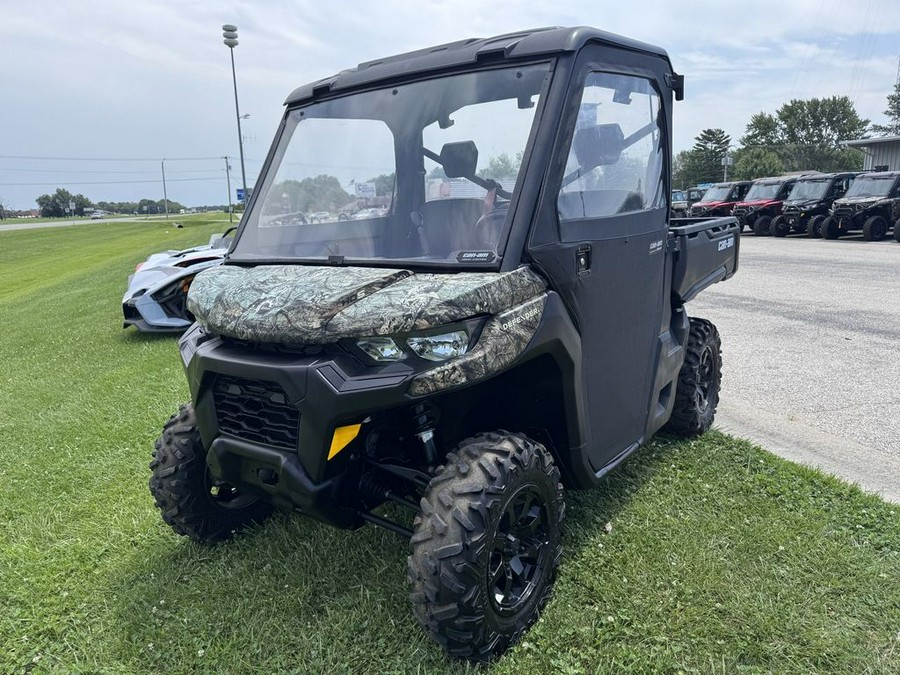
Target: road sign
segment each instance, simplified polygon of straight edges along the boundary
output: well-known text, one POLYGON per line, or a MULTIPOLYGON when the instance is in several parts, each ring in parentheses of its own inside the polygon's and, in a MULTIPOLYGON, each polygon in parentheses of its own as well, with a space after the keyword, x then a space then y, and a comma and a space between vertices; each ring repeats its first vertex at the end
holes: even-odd
POLYGON ((376 188, 374 182, 367 182, 365 183, 355 183, 355 188, 356 196, 362 198, 374 198, 376 195, 376 188))
POLYGON ((244 192, 243 188, 237 188, 236 190, 237 200, 239 201, 243 201, 244 199, 244 192))

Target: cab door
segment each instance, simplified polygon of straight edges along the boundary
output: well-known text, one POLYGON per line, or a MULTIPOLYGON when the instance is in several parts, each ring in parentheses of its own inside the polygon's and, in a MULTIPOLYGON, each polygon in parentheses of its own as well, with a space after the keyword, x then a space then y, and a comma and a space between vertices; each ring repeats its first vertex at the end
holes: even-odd
POLYGON ((617 71, 587 62, 578 76, 577 110, 560 146, 559 171, 544 194, 540 213, 557 227, 555 240, 538 244, 540 237, 532 237, 531 256, 563 299, 582 337, 581 397, 589 420, 582 420, 589 460, 596 473, 643 441, 654 389, 661 329, 664 317, 668 196, 668 108, 672 98, 660 95, 659 70, 640 67, 636 56, 637 66, 617 71))

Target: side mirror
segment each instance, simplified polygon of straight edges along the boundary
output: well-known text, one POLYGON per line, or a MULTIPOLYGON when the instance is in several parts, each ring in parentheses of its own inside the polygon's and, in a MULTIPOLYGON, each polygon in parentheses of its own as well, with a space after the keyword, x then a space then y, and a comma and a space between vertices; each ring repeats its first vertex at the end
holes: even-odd
POLYGON ((576 130, 573 142, 573 149, 580 166, 588 168, 613 164, 617 163, 624 147, 624 135, 619 124, 603 124, 582 128, 576 130))
POLYGON ((443 167, 445 175, 449 178, 471 177, 475 175, 477 167, 478 153, 477 147, 473 141, 463 141, 444 144, 439 155, 439 162, 443 167))

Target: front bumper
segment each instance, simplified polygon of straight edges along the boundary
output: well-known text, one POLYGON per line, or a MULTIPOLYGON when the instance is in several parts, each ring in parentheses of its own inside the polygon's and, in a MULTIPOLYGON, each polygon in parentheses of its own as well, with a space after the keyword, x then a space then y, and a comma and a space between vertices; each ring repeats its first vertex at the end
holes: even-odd
POLYGON ((163 307, 148 293, 135 298, 130 298, 123 301, 123 329, 133 325, 137 330, 147 333, 159 333, 176 334, 183 333, 193 322, 187 318, 168 314, 163 307))
POLYGON ((207 462, 213 474, 228 483, 257 494, 275 505, 296 510, 341 528, 358 526, 357 499, 346 491, 355 485, 348 475, 354 468, 352 444, 331 461, 327 459, 335 427, 364 422, 372 413, 394 407, 410 400, 407 390, 417 371, 402 362, 381 368, 375 373, 337 345, 301 350, 251 349, 207 335, 196 326, 179 342, 183 357, 189 357, 186 369, 201 438, 208 451, 207 462))

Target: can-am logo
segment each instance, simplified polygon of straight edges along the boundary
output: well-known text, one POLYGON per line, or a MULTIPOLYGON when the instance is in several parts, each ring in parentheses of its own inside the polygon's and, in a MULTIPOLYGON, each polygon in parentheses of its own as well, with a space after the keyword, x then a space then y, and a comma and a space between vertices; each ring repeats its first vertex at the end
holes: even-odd
POLYGON ((494 253, 490 251, 466 251, 458 254, 457 260, 461 263, 468 263, 491 262, 494 258, 494 253))
POLYGON ((500 324, 501 330, 505 331, 532 318, 540 313, 540 308, 533 308, 525 313, 500 324))
POLYGON ((718 247, 718 251, 723 251, 734 246, 735 242, 735 237, 731 236, 726 239, 719 242, 718 247))

